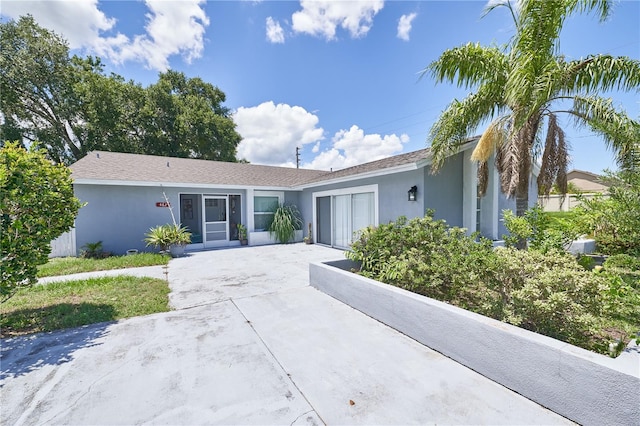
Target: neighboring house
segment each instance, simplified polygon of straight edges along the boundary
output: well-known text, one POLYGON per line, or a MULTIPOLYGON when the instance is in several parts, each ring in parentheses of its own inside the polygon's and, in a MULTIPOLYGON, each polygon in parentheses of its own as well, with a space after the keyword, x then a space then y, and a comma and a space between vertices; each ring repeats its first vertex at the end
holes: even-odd
MULTIPOLYGON (((92 152, 71 166, 75 194, 86 205, 80 209, 75 226, 75 251, 88 243, 102 241, 105 250, 121 255, 129 249, 146 250, 143 238, 150 227, 172 222, 171 209, 177 221, 188 227, 193 234, 191 249, 239 245, 236 224, 241 223, 247 227, 250 245, 268 244, 273 242, 265 228, 273 214, 273 207, 278 203, 295 204, 300 211, 304 222, 303 231, 305 235, 311 222, 313 242, 339 248, 348 248, 355 232, 367 226, 396 220, 401 214, 410 218, 424 215, 426 209, 434 209, 436 218, 445 219, 449 225, 465 227, 471 232, 478 230, 488 238, 499 239, 505 231, 500 219, 502 209, 515 207, 515 201, 506 199, 499 191, 499 181, 495 170, 491 173, 487 195, 477 198, 477 165, 469 159, 477 141, 475 137, 462 146, 458 153, 449 157, 438 174, 430 174, 431 156, 428 148, 336 171, 323 171, 108 152, 92 152), (415 189, 415 201, 409 201, 410 189, 415 189)), ((532 186, 529 199, 535 204, 536 188, 532 186)))
POLYGON ((555 194, 547 196, 539 196, 539 203, 543 208, 544 211, 552 212, 563 211, 568 211, 581 204, 580 198, 591 199, 608 191, 609 186, 601 180, 601 176, 587 171, 576 170, 574 169, 567 173, 567 182, 571 187, 580 191, 581 195, 577 196, 572 194, 561 195, 555 194))
POLYGON ((587 171, 583 171, 574 169, 567 173, 567 182, 574 185, 579 190, 584 193, 602 193, 607 191, 609 187, 601 180, 601 176, 587 171))

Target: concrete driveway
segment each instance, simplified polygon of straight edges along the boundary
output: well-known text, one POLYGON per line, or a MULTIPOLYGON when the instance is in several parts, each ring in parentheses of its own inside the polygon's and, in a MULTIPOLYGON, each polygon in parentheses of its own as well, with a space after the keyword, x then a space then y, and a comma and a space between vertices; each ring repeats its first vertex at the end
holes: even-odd
POLYGON ((73 424, 78 425, 101 424, 276 424, 299 425, 340 424, 569 424, 567 420, 514 393, 355 310, 308 286, 308 262, 342 259, 340 251, 314 245, 294 244, 282 246, 251 247, 194 253, 184 258, 172 260, 169 267, 170 301, 175 311, 63 331, 3 340, 0 383, 2 424, 73 424))

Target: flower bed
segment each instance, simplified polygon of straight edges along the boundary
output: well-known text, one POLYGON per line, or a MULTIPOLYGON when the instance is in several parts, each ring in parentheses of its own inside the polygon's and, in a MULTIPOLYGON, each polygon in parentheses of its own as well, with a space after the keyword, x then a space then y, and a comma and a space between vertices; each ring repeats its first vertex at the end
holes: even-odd
POLYGON ((640 413, 640 348, 631 345, 620 357, 614 359, 541 335, 432 299, 349 272, 356 265, 348 260, 325 263, 311 263, 310 268, 310 281, 311 285, 358 310, 528 398, 580 424, 637 424, 640 413))

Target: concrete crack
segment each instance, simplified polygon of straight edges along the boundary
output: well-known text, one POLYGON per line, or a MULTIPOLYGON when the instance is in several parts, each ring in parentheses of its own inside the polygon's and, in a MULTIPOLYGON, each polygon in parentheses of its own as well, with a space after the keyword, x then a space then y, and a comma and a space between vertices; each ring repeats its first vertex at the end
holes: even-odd
POLYGON ((310 413, 313 413, 314 411, 315 410, 310 410, 301 414, 293 420, 290 424, 290 426, 292 426, 302 417, 310 413))

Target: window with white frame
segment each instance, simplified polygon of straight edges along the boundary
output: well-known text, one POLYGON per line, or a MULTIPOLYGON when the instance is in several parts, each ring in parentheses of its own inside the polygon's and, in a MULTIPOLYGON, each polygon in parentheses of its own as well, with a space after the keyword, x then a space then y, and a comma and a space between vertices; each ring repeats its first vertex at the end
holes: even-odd
POLYGON ((274 217, 274 214, 278 206, 282 201, 283 196, 279 193, 261 193, 256 191, 254 195, 254 231, 267 231, 272 222, 274 217))

